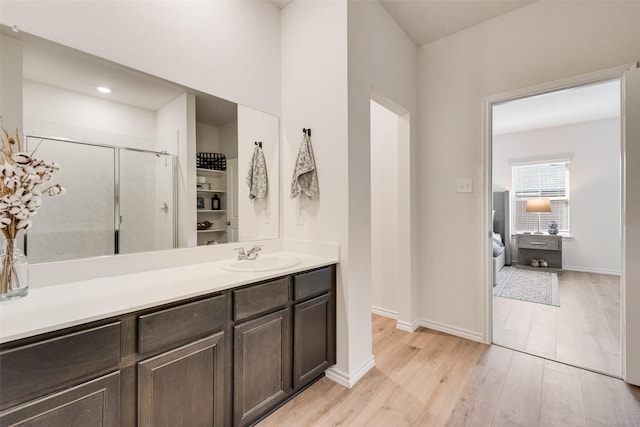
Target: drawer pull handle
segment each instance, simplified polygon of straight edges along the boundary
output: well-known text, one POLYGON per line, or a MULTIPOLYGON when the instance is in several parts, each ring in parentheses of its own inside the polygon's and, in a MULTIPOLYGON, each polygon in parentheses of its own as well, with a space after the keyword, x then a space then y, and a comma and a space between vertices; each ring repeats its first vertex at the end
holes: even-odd
POLYGON ((543 242, 531 241, 530 244, 535 245, 545 245, 545 242, 543 242))

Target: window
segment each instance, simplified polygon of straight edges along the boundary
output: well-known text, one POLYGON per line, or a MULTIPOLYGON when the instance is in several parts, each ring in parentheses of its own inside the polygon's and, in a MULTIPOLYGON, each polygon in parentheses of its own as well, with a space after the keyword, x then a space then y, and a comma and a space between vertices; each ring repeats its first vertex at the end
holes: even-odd
POLYGON ((569 162, 563 161, 561 162, 554 162, 519 164, 512 165, 512 229, 516 232, 535 232, 538 228, 538 214, 525 212, 526 200, 533 198, 546 198, 551 200, 551 213, 540 213, 540 231, 546 231, 550 222, 554 221, 558 224, 558 228, 561 233, 569 233, 569 162))

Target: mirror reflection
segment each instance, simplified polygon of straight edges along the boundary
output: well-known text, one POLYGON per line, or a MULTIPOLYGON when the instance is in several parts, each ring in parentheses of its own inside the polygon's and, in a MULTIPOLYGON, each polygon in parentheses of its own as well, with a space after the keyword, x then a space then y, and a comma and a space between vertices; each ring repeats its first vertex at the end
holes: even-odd
POLYGON ((124 67, 25 33, 14 33, 2 27, 2 61, 14 63, 17 71, 12 81, 3 66, 3 95, 7 84, 20 88, 15 110, 8 114, 3 110, 2 125, 7 126, 13 120, 24 135, 29 150, 37 149, 39 157, 59 162, 63 167, 54 179, 67 188, 67 195, 42 206, 24 240, 25 249, 32 263, 148 251, 278 237, 278 118, 250 108, 124 67), (266 189, 258 198, 250 194, 251 180, 261 176, 251 172, 259 142, 266 189))

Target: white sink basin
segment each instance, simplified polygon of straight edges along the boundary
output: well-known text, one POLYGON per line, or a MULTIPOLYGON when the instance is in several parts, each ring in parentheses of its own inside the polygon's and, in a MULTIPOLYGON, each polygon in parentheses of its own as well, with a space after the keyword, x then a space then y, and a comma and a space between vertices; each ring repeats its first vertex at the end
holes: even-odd
POLYGON ((266 256, 251 260, 235 261, 221 266, 222 269, 230 271, 243 272, 260 272, 277 270, 289 268, 299 264, 300 260, 296 258, 287 256, 266 256))

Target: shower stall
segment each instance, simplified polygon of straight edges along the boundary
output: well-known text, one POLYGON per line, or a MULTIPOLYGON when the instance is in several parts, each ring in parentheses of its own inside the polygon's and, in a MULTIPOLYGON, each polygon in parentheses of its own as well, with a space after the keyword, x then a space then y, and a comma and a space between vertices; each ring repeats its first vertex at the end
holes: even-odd
POLYGON ((52 137, 26 136, 27 150, 36 157, 59 163, 62 167, 47 184, 60 184, 67 189, 65 196, 44 200, 37 214, 32 219, 33 225, 25 235, 24 248, 30 262, 34 263, 169 249, 176 247, 177 233, 175 156, 162 152, 90 143, 52 137))

